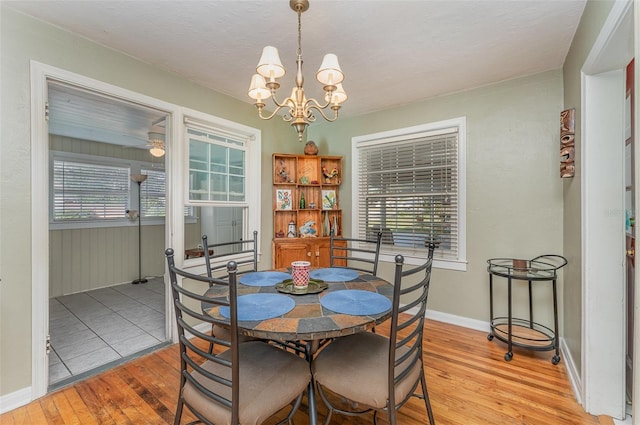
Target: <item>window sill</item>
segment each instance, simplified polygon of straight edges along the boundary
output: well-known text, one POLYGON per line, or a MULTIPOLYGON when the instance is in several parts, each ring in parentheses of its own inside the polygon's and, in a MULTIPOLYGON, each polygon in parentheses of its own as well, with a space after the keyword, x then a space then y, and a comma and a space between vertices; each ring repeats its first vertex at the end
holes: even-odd
MULTIPOLYGON (((424 263, 427 257, 428 253, 426 250, 422 251, 417 251, 413 250, 410 252, 403 252, 399 249, 395 254, 383 253, 381 251, 379 260, 384 262, 395 263, 395 255, 399 254, 404 256, 406 266, 407 265, 417 266, 424 263)), ((467 260, 451 260, 434 258, 433 268, 467 272, 467 260)))

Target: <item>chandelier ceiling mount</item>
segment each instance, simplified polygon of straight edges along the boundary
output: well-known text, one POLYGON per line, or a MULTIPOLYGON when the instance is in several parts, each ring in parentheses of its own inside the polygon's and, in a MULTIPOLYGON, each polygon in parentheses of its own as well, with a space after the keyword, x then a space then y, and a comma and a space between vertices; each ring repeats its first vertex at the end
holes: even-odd
POLYGON ((326 54, 319 69, 316 74, 316 79, 323 85, 324 95, 324 100, 320 102, 315 99, 306 97, 303 86, 304 82, 302 71, 301 22, 301 14, 309 8, 309 0, 290 0, 290 7, 298 14, 298 44, 296 62, 297 66, 295 81, 295 86, 292 90, 291 95, 280 102, 276 98, 276 93, 280 86, 277 79, 285 75, 285 71, 276 48, 272 46, 266 46, 263 50, 262 55, 256 69, 257 73, 252 76, 248 96, 255 100, 254 104, 258 109, 259 117, 265 120, 273 118, 281 110, 285 108, 284 121, 289 122, 299 135, 299 141, 302 142, 302 136, 308 125, 316 120, 315 111, 319 113, 326 121, 333 122, 338 118, 338 112, 342 103, 348 98, 342 87, 344 77, 335 54, 326 54), (271 97, 275 105, 275 110, 269 115, 262 115, 265 105, 264 101, 271 97), (334 111, 333 116, 327 116, 324 111, 328 108, 334 111))

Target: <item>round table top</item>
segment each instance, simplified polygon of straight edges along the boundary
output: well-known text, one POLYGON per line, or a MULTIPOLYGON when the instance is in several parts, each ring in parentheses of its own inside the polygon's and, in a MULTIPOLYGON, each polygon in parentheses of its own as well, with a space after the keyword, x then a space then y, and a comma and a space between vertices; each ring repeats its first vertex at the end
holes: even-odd
MULTIPOLYGON (((381 278, 360 272, 357 278, 349 281, 327 282, 328 288, 320 293, 299 295, 282 293, 295 301, 295 307, 286 314, 273 318, 257 321, 238 321, 239 332, 245 335, 258 338, 283 341, 306 340, 318 340, 343 336, 366 331, 387 320, 392 314, 391 310, 375 315, 353 315, 337 313, 323 307, 320 302, 321 298, 331 292, 349 289, 363 290, 375 292, 393 300, 393 285, 381 278)), ((238 296, 257 293, 279 293, 275 286, 248 286, 238 282, 238 296)), ((203 304, 203 309, 213 317, 225 320, 219 311, 219 307, 207 308, 203 304)), ((213 286, 205 295, 214 297, 227 296, 213 286)))

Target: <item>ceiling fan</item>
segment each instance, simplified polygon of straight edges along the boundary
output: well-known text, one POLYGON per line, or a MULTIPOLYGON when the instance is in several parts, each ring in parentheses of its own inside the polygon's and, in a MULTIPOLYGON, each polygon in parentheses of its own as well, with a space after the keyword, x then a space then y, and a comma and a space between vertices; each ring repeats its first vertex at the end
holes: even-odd
MULTIPOLYGON (((165 155, 165 129, 158 125, 153 125, 151 129, 148 133, 148 141, 147 146, 151 155, 155 157, 161 157, 165 155)), ((162 122, 164 124, 164 118, 162 122)))

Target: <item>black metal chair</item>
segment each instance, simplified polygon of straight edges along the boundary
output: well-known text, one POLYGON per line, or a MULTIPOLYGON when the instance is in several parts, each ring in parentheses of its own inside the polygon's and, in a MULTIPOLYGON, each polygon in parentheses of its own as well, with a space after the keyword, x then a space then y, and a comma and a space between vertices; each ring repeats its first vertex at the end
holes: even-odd
MULTIPOLYGON (((245 258, 234 260, 238 268, 237 275, 257 271, 258 255, 258 232, 254 230, 252 239, 209 244, 207 235, 202 235, 202 244, 204 252, 206 270, 209 278, 213 277, 224 278, 226 275, 226 265, 228 261, 239 256, 244 256, 245 258)), ((228 339, 229 329, 222 326, 214 325, 212 328, 212 334, 218 336, 228 339)), ((244 342, 256 339, 242 336, 240 342, 244 342)), ((212 291, 208 290, 204 295, 209 297, 213 296, 212 291)), ((211 343, 209 349, 209 353, 213 352, 214 345, 211 343)))
POLYGON ((330 239, 330 263, 331 267, 337 266, 365 272, 376 276, 377 272, 382 234, 382 232, 378 232, 375 239, 363 239, 340 237, 332 235, 330 239))
POLYGON ((253 231, 253 239, 224 242, 209 244, 207 235, 202 235, 202 245, 204 253, 207 276, 212 277, 219 272, 224 272, 226 268, 226 264, 233 255, 234 259, 240 256, 246 257, 235 261, 238 267, 237 275, 257 271, 258 263, 258 231, 253 231))
POLYGON ((308 363, 296 355, 267 344, 255 341, 239 343, 237 320, 237 264, 231 260, 225 267, 227 277, 223 279, 195 275, 179 269, 174 265, 174 251, 170 247, 166 252, 179 338, 181 372, 179 396, 174 424, 179 425, 185 404, 200 421, 206 424, 226 424, 233 425, 260 424, 293 401, 292 409, 282 423, 292 423, 292 417, 299 406, 304 392, 311 379, 308 363), (199 331, 197 325, 202 322, 228 327, 230 339, 226 339, 199 331), (210 315, 200 309, 202 303, 229 308, 230 318, 226 319, 221 315, 210 315), (205 347, 215 342, 226 349, 216 355, 209 353, 205 347), (219 296, 212 298, 202 296, 204 288, 217 288, 219 296), (178 276, 184 279, 178 284, 178 276))
POLYGON ((386 413, 388 421, 393 425, 397 422, 397 411, 413 396, 423 399, 425 404, 430 424, 435 424, 428 394, 423 362, 423 341, 424 323, 432 266, 434 245, 430 245, 428 260, 422 265, 403 272, 404 257, 396 255, 393 304, 389 338, 369 331, 336 339, 319 352, 313 362, 313 374, 319 393, 329 410, 324 425, 328 424, 334 411, 348 415, 358 415, 373 411, 375 424, 378 412, 386 413), (412 301, 405 305, 400 305, 400 296, 412 301), (415 392, 420 385, 422 392, 415 392), (344 400, 338 408, 339 399, 344 400))

